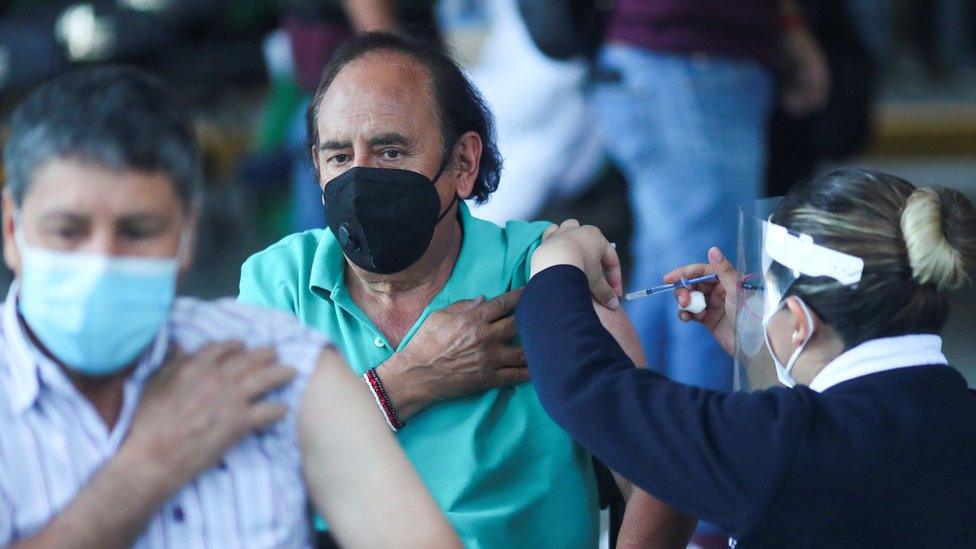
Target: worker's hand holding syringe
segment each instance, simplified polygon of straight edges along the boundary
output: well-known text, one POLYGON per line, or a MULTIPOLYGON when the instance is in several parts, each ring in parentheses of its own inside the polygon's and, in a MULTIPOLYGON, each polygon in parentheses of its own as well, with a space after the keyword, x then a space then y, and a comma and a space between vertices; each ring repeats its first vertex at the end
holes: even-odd
POLYGON ((678 282, 665 284, 642 290, 630 292, 624 295, 624 301, 630 301, 660 293, 675 291, 679 289, 685 289, 690 291, 688 303, 680 306, 682 311, 687 311, 693 314, 698 314, 704 311, 706 307, 706 303, 702 292, 696 290, 696 285, 708 282, 718 282, 718 276, 714 274, 708 274, 703 276, 692 278, 681 277, 678 282))
POLYGON ((735 322, 738 281, 738 274, 734 267, 716 246, 708 251, 708 264, 692 264, 681 267, 665 275, 664 282, 679 285, 674 291, 675 297, 680 307, 684 308, 691 304, 693 292, 700 292, 706 308, 697 314, 685 309, 679 312, 680 319, 685 322, 693 320, 699 322, 709 329, 715 339, 730 356, 735 354, 735 322), (680 284, 683 279, 690 283, 708 275, 716 275, 717 279, 699 281, 691 287, 680 284))

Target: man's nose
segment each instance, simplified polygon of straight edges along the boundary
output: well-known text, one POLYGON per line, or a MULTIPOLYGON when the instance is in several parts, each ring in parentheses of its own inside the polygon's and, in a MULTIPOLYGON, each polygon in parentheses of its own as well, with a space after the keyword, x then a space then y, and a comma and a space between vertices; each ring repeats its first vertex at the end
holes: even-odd
POLYGON ((376 158, 372 155, 366 152, 362 152, 364 153, 359 153, 354 156, 354 167, 377 167, 376 158))
POLYGON ((84 245, 80 247, 78 251, 96 255, 109 256, 120 256, 125 254, 123 244, 114 231, 95 231, 84 245))

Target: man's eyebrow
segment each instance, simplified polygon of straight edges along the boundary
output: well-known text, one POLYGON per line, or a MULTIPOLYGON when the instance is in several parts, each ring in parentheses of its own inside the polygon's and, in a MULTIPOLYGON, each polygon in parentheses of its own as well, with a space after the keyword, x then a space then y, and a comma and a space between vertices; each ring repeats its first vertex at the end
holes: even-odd
POLYGON ((167 225, 173 221, 171 216, 164 214, 149 212, 141 212, 122 216, 119 220, 119 222, 133 224, 152 224, 167 225))
MULTIPOLYGON (((136 212, 119 217, 117 221, 121 223, 134 224, 149 224, 168 225, 173 221, 171 216, 154 212, 136 212)), ((72 212, 58 210, 46 213, 41 216, 41 222, 48 223, 60 223, 83 224, 91 222, 91 216, 72 212)))
MULTIPOLYGON (((390 145, 398 145, 405 146, 410 143, 408 139, 400 133, 394 132, 388 132, 372 137, 368 140, 368 144, 372 147, 390 145)), ((341 150, 353 147, 350 141, 327 140, 318 145, 318 150, 322 151, 329 150, 341 150)))
POLYGON ((56 210, 44 213, 41 217, 41 222, 57 222, 84 223, 90 221, 90 216, 75 213, 70 211, 56 210))
POLYGON ((371 147, 390 145, 400 145, 404 146, 409 144, 409 140, 400 133, 392 132, 381 134, 370 138, 368 142, 371 147))
POLYGON ((337 140, 328 140, 318 145, 318 151, 333 150, 340 150, 350 148, 352 147, 352 143, 348 141, 344 142, 341 142, 337 140))

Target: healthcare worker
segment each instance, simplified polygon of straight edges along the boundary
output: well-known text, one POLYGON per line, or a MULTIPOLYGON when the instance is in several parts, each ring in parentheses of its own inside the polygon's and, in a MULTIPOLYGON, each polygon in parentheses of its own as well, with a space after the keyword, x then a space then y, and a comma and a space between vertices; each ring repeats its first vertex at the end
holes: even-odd
MULTIPOLYGON (((568 223, 550 233, 531 259, 533 276, 517 307, 517 324, 537 391, 546 411, 586 449, 641 488, 683 512, 721 526, 743 547, 976 547, 976 398, 942 354, 940 336, 950 302, 947 292, 968 282, 976 260, 976 210, 958 191, 942 188, 916 188, 900 178, 869 170, 843 168, 793 189, 767 217, 753 217, 754 208, 742 212, 738 271, 715 247, 709 251, 709 265, 689 265, 665 276, 666 283, 717 272, 721 282, 699 285, 708 307, 697 315, 681 311, 681 319, 702 321, 727 352, 736 355, 741 391, 729 394, 681 385, 649 370, 636 370, 594 314, 587 282, 607 277, 619 295, 619 266, 612 248, 595 228, 568 223)), ((676 292, 680 305, 689 303, 688 289, 676 292)))

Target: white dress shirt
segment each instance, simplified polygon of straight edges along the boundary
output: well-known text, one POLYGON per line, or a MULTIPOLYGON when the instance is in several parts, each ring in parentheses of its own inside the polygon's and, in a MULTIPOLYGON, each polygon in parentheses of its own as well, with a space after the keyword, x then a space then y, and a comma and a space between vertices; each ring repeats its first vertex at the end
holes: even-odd
POLYGON ((135 547, 211 548, 254 547, 310 547, 306 496, 294 426, 300 396, 326 342, 323 336, 301 326, 295 319, 282 313, 241 305, 229 299, 211 302, 178 297, 166 324, 125 381, 123 406, 117 424, 109 431, 89 401, 78 392, 59 367, 38 350, 24 332, 16 304, 16 287, 12 287, 4 304, 0 324, 0 546, 36 533, 66 506, 104 462, 115 454, 129 429, 144 384, 162 364, 168 349, 174 343, 190 354, 209 342, 237 339, 249 346, 273 346, 281 362, 299 370, 297 380, 268 396, 290 405, 288 417, 265 431, 248 436, 230 450, 216 466, 203 472, 179 491, 155 513, 135 547))

